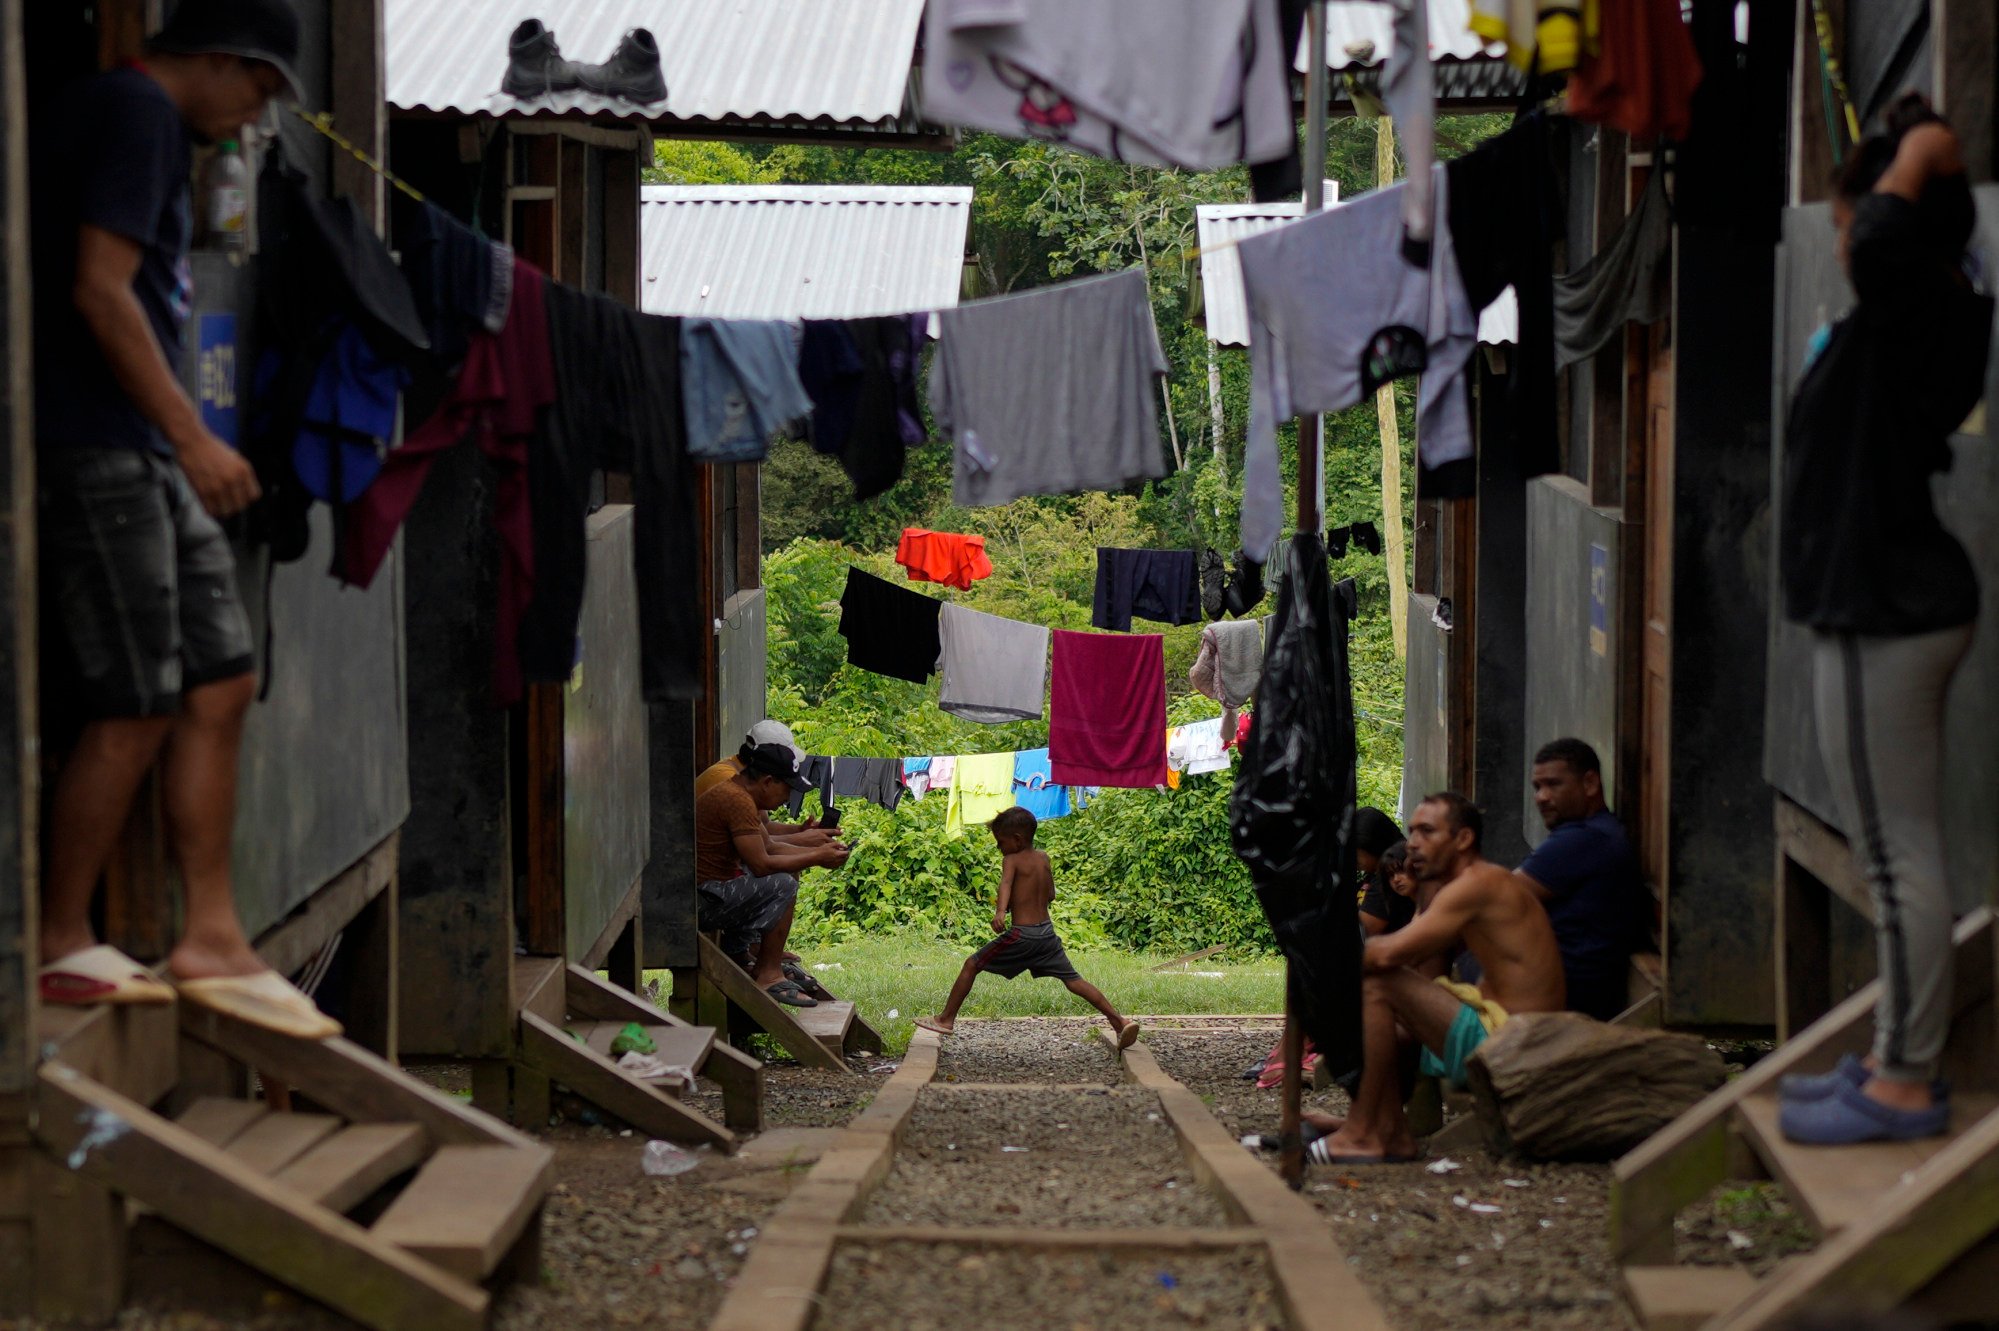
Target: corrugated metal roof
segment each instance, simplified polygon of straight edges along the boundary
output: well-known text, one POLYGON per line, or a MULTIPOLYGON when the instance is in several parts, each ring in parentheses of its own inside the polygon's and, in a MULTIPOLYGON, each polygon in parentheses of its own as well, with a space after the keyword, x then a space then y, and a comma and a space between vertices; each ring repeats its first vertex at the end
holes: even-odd
MULTIPOLYGON (((1374 0, 1336 0, 1326 6, 1328 67, 1338 70, 1382 65, 1392 49, 1393 6, 1374 0)), ((1504 47, 1484 43, 1469 29, 1469 0, 1429 0, 1428 9, 1430 53, 1434 63, 1503 60, 1504 47)), ((1305 50, 1303 41, 1294 67, 1301 72, 1305 69, 1305 50)))
MULTIPOLYGON (((1234 242, 1305 215, 1301 201, 1287 202, 1199 205, 1196 210, 1198 244, 1202 251, 1201 272, 1203 307, 1208 338, 1219 345, 1243 347, 1248 345, 1248 322, 1242 276, 1234 242)), ((1327 206, 1337 206, 1339 192, 1338 181, 1329 180, 1323 185, 1327 206)))
POLYGON ((855 318, 942 309, 958 304, 973 190, 969 187, 717 185, 713 186, 645 186, 642 191, 642 309, 654 314, 754 319, 855 318))
MULTIPOLYGON (((1234 242, 1304 216, 1301 201, 1196 206, 1198 242, 1201 250, 1202 305, 1209 339, 1221 346, 1247 347, 1249 327, 1241 270, 1234 242)), ((1517 342, 1517 302, 1510 286, 1479 315, 1479 342, 1492 345, 1517 342)), ((1328 206, 1337 206, 1338 182, 1327 181, 1325 187, 1328 206)))
POLYGON ((923 0, 471 0, 384 0, 387 102, 398 110, 497 115, 580 112, 650 120, 817 120, 876 123, 895 120, 904 112, 923 0), (564 93, 523 101, 498 92, 508 61, 508 39, 518 22, 539 17, 553 32, 565 56, 582 64, 607 60, 628 28, 648 27, 657 39, 669 94, 666 103, 642 106, 589 93, 564 93))

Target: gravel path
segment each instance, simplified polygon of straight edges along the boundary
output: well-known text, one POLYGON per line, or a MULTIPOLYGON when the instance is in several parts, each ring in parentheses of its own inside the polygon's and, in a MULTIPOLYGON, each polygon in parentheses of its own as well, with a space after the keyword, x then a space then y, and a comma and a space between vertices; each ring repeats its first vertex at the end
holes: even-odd
POLYGON ((1078 1253, 966 1247, 959 1245, 887 1246, 844 1244, 836 1252, 814 1331, 877 1331, 887 1325, 902 1331, 1108 1331, 1200 1329, 1204 1331, 1273 1331, 1283 1325, 1267 1263, 1256 1250, 1192 1254, 1143 1251, 1078 1253))
POLYGON ((924 1090, 899 1142, 888 1178, 869 1198, 861 1224, 991 1225, 1066 1228, 1206 1226, 1227 1223, 1219 1204, 1197 1181, 1154 1093, 1131 1087, 1067 1092, 1043 1088, 1000 1091, 931 1088, 924 1090))
MULTIPOLYGON (((1141 1038, 1164 1072, 1196 1093, 1225 1128, 1238 1138, 1248 1134, 1275 1134, 1279 1127, 1279 1091, 1257 1089, 1253 1079, 1244 1079, 1241 1073, 1263 1059, 1281 1037, 1281 1026, 1271 1023, 1247 1032, 1214 1032, 1161 1028, 1148 1029, 1141 1038)), ((1345 1093, 1337 1089, 1318 1092, 1306 1086, 1303 1106, 1343 1115, 1348 1103, 1345 1093)))
MULTIPOLYGON (((1597 1165, 1540 1166, 1495 1160, 1479 1149, 1450 1156, 1457 1168, 1436 1175, 1424 1164, 1346 1169, 1311 1166, 1304 1194, 1326 1218, 1334 1237, 1399 1331, 1541 1331, 1546 1328, 1596 1331, 1624 1326, 1607 1246, 1609 1170, 1597 1165)), ((1198 1093, 1218 1119, 1237 1136, 1278 1131, 1279 1092, 1259 1091, 1239 1074, 1268 1053, 1278 1034, 1274 1023, 1268 1031, 1232 1035, 1156 1030, 1144 1037, 1164 1071, 1198 1093)), ((1343 1114, 1349 1101, 1339 1089, 1316 1092, 1306 1089, 1305 1106, 1343 1114)))
POLYGON ((1106 1027, 1100 1019, 1062 1018, 1026 1018, 960 1023, 953 1034, 943 1039, 936 1079, 941 1082, 1040 1083, 1087 1083, 1114 1085, 1123 1083, 1122 1067, 1096 1033, 1106 1027))

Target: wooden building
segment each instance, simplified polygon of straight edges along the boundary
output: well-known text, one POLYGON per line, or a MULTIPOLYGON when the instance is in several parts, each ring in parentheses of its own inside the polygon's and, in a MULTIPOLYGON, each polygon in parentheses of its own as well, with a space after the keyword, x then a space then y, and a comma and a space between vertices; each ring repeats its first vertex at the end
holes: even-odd
MULTIPOLYGON (((578 669, 568 686, 531 686, 529 699, 506 716, 486 704, 494 568, 476 457, 442 463, 407 528, 413 618, 411 735, 415 796, 405 850, 406 886, 403 974, 424 1015, 404 1026, 402 1049, 476 1060, 475 1102, 526 1124, 545 1117, 551 1060, 571 1053, 540 1021, 563 1017, 558 972, 606 965, 627 990, 642 991, 644 969, 696 966, 699 950, 693 922, 693 779, 762 715, 764 650, 756 466, 702 467, 699 513, 703 620, 715 626, 698 701, 647 705, 640 698, 625 478, 607 475, 591 528, 591 573, 578 669)), ((460 6, 448 0, 384 0, 391 161, 430 198, 558 279, 655 312, 753 317, 725 300, 670 310, 649 297, 661 266, 702 264, 715 255, 651 253, 641 239, 640 174, 660 136, 940 147, 949 140, 917 122, 910 87, 920 0, 834 0, 799 30, 795 8, 605 0, 495 6, 482 13, 479 40, 467 40, 460 6), (513 26, 529 15, 545 21, 574 60, 605 58, 630 26, 651 28, 661 48, 668 99, 648 105, 576 91, 521 100, 498 92, 513 26)), ((717 1044, 707 1074, 734 1077, 742 1090, 724 1129, 674 1106, 682 1130, 723 1143, 759 1122, 751 1060, 717 1044)), ((840 1039, 830 1051, 757 991, 740 994, 806 1058, 839 1058, 840 1039)), ((755 257, 732 253, 720 286, 758 269, 755 257)), ((630 1101, 632 1090, 604 1080, 598 1102, 630 1101)), ((728 1004, 707 1013, 727 1034, 728 1004)), ((952 258, 954 294, 963 220, 952 258)))
MULTIPOLYGON (((322 572, 331 534, 323 511, 315 515, 310 557, 271 569, 263 547, 238 544, 238 569, 270 691, 251 713, 244 742, 234 869, 240 915, 266 961, 305 982, 346 1023, 349 1038, 309 1044, 180 1008, 36 1008, 34 985, 42 756, 67 742, 51 725, 64 681, 37 678, 37 606, 24 145, 28 125, 60 84, 138 52, 162 8, 148 0, 0 6, 0 262, 5 262, 0 446, 6 459, 5 708, 0 710, 5 868, 0 868, 0 1316, 31 1313, 53 1320, 108 1321, 123 1302, 134 1213, 150 1248, 181 1243, 185 1262, 239 1262, 372 1326, 480 1326, 493 1280, 537 1269, 541 1203, 552 1181, 546 1148, 397 1070, 400 835, 411 812, 404 570, 394 557, 369 592, 342 589, 322 572), (273 1108, 250 1096, 254 1071, 273 1108)), ((181 376, 219 434, 245 398, 257 348, 258 221, 252 213, 250 260, 205 250, 193 256, 196 299, 181 376)), ((376 6, 295 0, 304 25, 299 67, 310 105, 330 110, 346 136, 365 153, 384 152, 380 13, 376 6)), ((103 892, 105 936, 141 960, 159 960, 170 945, 174 890, 156 792, 142 796, 103 892)), ((274 109, 266 123, 319 192, 349 194, 378 229, 384 220, 384 183, 297 117, 274 109)))
MULTIPOLYGON (((1918 1143, 1812 1150, 1790 1146, 1776 1128, 1777 1080, 1788 1071, 1818 1072, 1869 1043, 1874 995, 1871 907, 1819 766, 1804 632, 1785 620, 1775 574, 1785 410, 1813 332, 1849 305, 1827 204, 1842 88, 1863 124, 1907 87, 1929 92, 1964 136, 1979 209, 1978 246, 1999 255, 1999 186, 1993 185, 1999 46, 1992 6, 1918 0, 1741 5, 1693 0, 1689 22, 1705 71, 1689 140, 1669 148, 1557 119, 1565 203, 1565 269, 1573 269, 1615 236, 1653 172, 1670 165, 1673 206, 1671 312, 1562 374, 1559 474, 1524 480, 1500 450, 1482 449, 1476 502, 1419 501, 1408 676, 1408 792, 1453 785, 1487 807, 1489 854, 1515 863, 1541 834, 1526 784, 1534 748, 1562 734, 1583 737, 1604 755, 1608 796, 1633 834, 1660 910, 1660 1016, 1677 1026, 1777 1028, 1784 1046, 1618 1164, 1611 1244, 1641 1326, 1770 1328, 1808 1310, 1884 1309, 1910 1302, 1947 1320, 1999 1316, 1991 1273, 1999 1264, 1999 1033, 1992 906, 1999 898, 1999 848, 1989 808, 1999 784, 1999 629, 1999 496, 1988 413, 1976 410, 1952 441, 1956 465, 1938 481, 1939 510, 1978 564, 1987 607, 1949 699, 1945 813, 1958 926, 1955 1020, 1944 1063, 1956 1086, 1951 1133, 1918 1143), (1673 1217, 1729 1178, 1773 1178, 1823 1239, 1815 1251, 1767 1277, 1673 1267, 1673 1217), (1453 601, 1452 629, 1422 628, 1440 597, 1453 601)), ((1489 357, 1477 369, 1481 432, 1507 366, 1489 357)))

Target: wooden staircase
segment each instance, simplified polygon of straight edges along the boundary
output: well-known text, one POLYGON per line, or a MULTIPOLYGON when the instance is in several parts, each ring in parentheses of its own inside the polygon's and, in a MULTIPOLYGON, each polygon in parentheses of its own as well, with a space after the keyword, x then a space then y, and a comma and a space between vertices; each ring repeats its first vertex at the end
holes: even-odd
POLYGON ((1945 1070, 1955 1084, 1950 1133, 1927 1141, 1830 1148, 1797 1146, 1784 1140, 1777 1126, 1779 1081, 1785 1074, 1828 1071, 1842 1053, 1863 1053, 1869 1044, 1878 985, 1872 983, 1616 1164, 1613 1188, 1612 1239, 1627 1302, 1646 1331, 1766 1331, 1809 1311, 1869 1312, 1910 1305, 1946 1321, 1999 1319, 1999 997, 1994 985, 1999 936, 1991 910, 1981 908, 1957 925, 1952 1029, 1945 1070), (1673 1223, 1679 1211, 1730 1179, 1773 1179, 1822 1238, 1814 1252, 1788 1261, 1762 1280, 1733 1267, 1676 1267, 1673 1223))
POLYGON ((855 1054, 881 1052, 882 1044, 879 1034, 858 1014, 852 1001, 822 999, 814 1008, 795 1008, 775 1001, 705 933, 700 936, 700 979, 718 991, 728 1003, 731 1031, 745 1027, 772 1035, 802 1066, 847 1072, 847 1059, 855 1054))
POLYGON ((546 1121, 548 1082, 555 1082, 652 1137, 735 1150, 739 1133, 760 1131, 762 1124, 762 1070, 760 1062, 717 1040, 713 1028, 692 1025, 583 968, 554 957, 518 957, 514 969, 515 1004, 519 1012, 519 1061, 538 1089, 530 1089, 520 1077, 515 1078, 513 1116, 518 1123, 546 1121), (713 1080, 724 1093, 724 1122, 719 1124, 681 1100, 690 1079, 677 1077, 642 1079, 619 1067, 610 1051, 613 1040, 627 1024, 638 1024, 655 1043, 659 1060, 713 1080))
MULTIPOLYGON (((369 1328, 468 1331, 486 1324, 490 1282, 513 1274, 538 1279, 541 1210, 554 1178, 549 1149, 440 1093, 348 1041, 301 1042, 206 1011, 182 1008, 179 1033, 286 1086, 309 1110, 275 1113, 261 1102, 214 1096, 195 1097, 172 1117, 156 1108, 174 1087, 172 1008, 137 1015, 104 1011, 86 1019, 39 1069, 37 1135, 48 1165, 110 1203, 97 1209, 99 1228, 53 1224, 45 1231, 55 1259, 93 1264, 87 1248, 122 1244, 128 1201, 369 1328), (164 1066, 128 1057, 144 1039, 166 1045, 164 1066)), ((97 1295, 115 1310, 122 1287, 97 1295)))

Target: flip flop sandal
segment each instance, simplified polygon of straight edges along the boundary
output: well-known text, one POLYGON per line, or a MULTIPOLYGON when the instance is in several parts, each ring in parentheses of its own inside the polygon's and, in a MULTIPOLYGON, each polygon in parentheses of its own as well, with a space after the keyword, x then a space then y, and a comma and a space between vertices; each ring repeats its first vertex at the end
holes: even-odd
POLYGON ((938 1024, 933 1018, 919 1018, 914 1021, 915 1026, 933 1033, 941 1037, 946 1037, 952 1034, 952 1030, 946 1028, 938 1024))
POLYGON ((1140 1024, 1134 1020, 1129 1020, 1117 1034, 1116 1047, 1121 1052, 1129 1049, 1136 1043, 1140 1033, 1140 1024))
POLYGON ((818 1001, 804 993, 798 984, 786 978, 765 989, 766 994, 779 1003, 800 1008, 809 1008, 818 1006, 818 1001))
POLYGON ((1343 1167, 1357 1167, 1417 1163, 1422 1157, 1416 1154, 1390 1154, 1372 1155, 1337 1153, 1328 1148, 1328 1138, 1321 1138, 1310 1143, 1306 1148, 1307 1159, 1314 1163, 1343 1167))
POLYGON ((307 1041, 319 1041, 341 1035, 343 1027, 318 1009, 312 1000, 274 971, 266 970, 250 976, 229 976, 176 981, 179 996, 189 1004, 226 1015, 272 1032, 307 1041))
POLYGON ((108 944, 96 944, 40 967, 37 986, 41 1002, 62 1005, 159 1005, 172 1003, 175 993, 140 964, 108 944))
POLYGON ((834 995, 829 991, 808 971, 800 963, 787 961, 782 964, 782 971, 786 978, 795 983, 807 995, 817 1000, 828 1001, 834 1000, 834 995))

